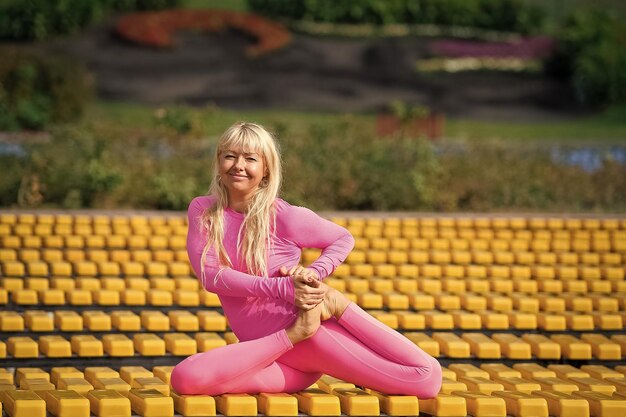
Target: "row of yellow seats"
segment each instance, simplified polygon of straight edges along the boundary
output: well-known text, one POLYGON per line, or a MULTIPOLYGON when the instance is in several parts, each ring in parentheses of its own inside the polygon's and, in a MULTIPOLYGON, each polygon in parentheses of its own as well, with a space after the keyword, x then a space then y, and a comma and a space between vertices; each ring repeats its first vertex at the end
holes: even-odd
POLYGON ((514 330, 518 331, 529 330, 539 330, 547 332, 572 331, 623 331, 626 320, 626 313, 613 313, 593 312, 589 313, 567 312, 560 313, 538 312, 530 312, 518 310, 501 311, 493 310, 480 310, 476 311, 464 310, 450 310, 446 311, 432 310, 423 310, 418 312, 398 310, 394 311, 374 310, 370 309, 368 312, 382 322, 393 328, 405 331, 420 330, 487 330, 491 331, 514 330))
POLYGON ((410 227, 453 228, 484 228, 520 230, 524 229, 573 230, 596 230, 600 229, 611 230, 626 229, 626 218, 577 218, 555 217, 532 217, 528 218, 516 217, 440 217, 434 216, 432 217, 406 217, 402 218, 386 217, 333 217, 329 220, 345 227, 399 227, 403 226, 410 227))
MULTIPOLYGON (((521 265, 570 265, 603 266, 622 266, 623 255, 616 253, 600 253, 586 252, 582 253, 566 252, 555 253, 539 251, 535 252, 521 251, 512 252, 503 250, 487 251, 483 250, 467 251, 459 249, 445 250, 371 250, 353 250, 348 256, 345 262, 350 265, 367 263, 372 265, 389 263, 397 265, 402 264, 425 264, 429 263, 442 265, 451 264, 479 264, 489 265, 493 264, 510 265, 514 264, 521 265)), ((306 259, 311 262, 315 261, 317 252, 307 252, 306 259)))
MULTIPOLYGON (((367 263, 372 264, 390 263, 395 265, 408 264, 471 264, 506 264, 529 265, 551 265, 622 266, 625 256, 619 253, 569 252, 554 253, 547 251, 528 252, 530 251, 484 250, 465 251, 461 249, 439 250, 413 249, 371 249, 363 250, 355 249, 347 256, 346 263, 350 265, 367 263)), ((3 248, 0 251, 0 261, 20 261, 24 262, 35 261, 105 261, 124 262, 131 261, 144 262, 151 261, 168 262, 175 261, 188 262, 187 249, 162 249, 148 250, 144 248, 126 249, 80 249, 74 248, 44 249, 3 248)), ((314 262, 322 252, 314 249, 303 250, 302 261, 308 264, 314 262)))
MULTIPOLYGON (((578 312, 568 311, 559 313, 522 310, 518 309, 503 311, 499 310, 422 310, 418 311, 367 309, 371 315, 392 328, 402 330, 451 330, 455 329, 470 330, 504 330, 585 331, 601 330, 606 331, 623 330, 626 314, 606 312, 578 312)), ((203 311, 196 314, 172 310, 166 315, 160 312, 148 311, 139 316, 127 310, 118 310, 108 313, 88 310, 80 313, 70 310, 59 310, 52 312, 40 310, 31 310, 22 314, 12 311, 0 312, 0 332, 18 332, 27 329, 34 332, 43 332, 56 330, 65 331, 108 331, 114 328, 121 331, 138 331, 142 328, 153 331, 174 329, 178 331, 216 330, 225 330, 226 320, 216 311, 203 311)))
MULTIPOLYGON (((583 365, 578 367, 568 364, 550 364, 546 366, 531 362, 514 363, 511 367, 500 363, 482 363, 478 366, 470 363, 453 363, 446 367, 442 367, 442 377, 449 381, 458 381, 464 378, 481 378, 489 380, 494 380, 498 378, 521 378, 529 380, 534 380, 538 378, 558 378, 564 380, 572 378, 593 378, 597 380, 617 380, 616 388, 620 391, 624 391, 624 386, 619 383, 621 378, 626 378, 626 366, 619 365, 612 368, 604 365, 583 365)), ((8 384, 20 387, 26 380, 45 380, 55 385, 63 378, 81 378, 92 384, 98 379, 119 378, 127 384, 131 385, 139 378, 147 378, 156 377, 169 385, 173 366, 154 366, 151 371, 143 366, 121 366, 118 370, 108 367, 85 367, 83 371, 75 367, 51 367, 49 372, 37 367, 18 367, 14 369, 0 368, 0 385, 8 384)), ((316 384, 321 384, 324 389, 334 389, 350 383, 325 375, 316 384)), ((575 387, 564 388, 567 392, 577 391, 575 387)))
MULTIPOLYGON (((501 247, 538 245, 559 247, 569 245, 589 245, 603 249, 610 244, 618 245, 626 239, 626 231, 581 231, 572 233, 565 231, 560 232, 538 231, 533 232, 527 231, 494 231, 487 229, 481 229, 477 231, 471 229, 453 230, 409 229, 401 231, 394 229, 376 229, 361 231, 360 229, 352 231, 357 241, 356 247, 369 247, 408 246, 407 240, 414 246, 426 246, 446 248, 452 246, 460 248, 468 247, 485 248, 489 246, 501 247)), ((182 226, 176 228, 164 227, 151 229, 147 228, 112 228, 91 229, 88 225, 76 230, 59 226, 53 230, 48 226, 31 226, 27 225, 11 230, 0 225, 0 236, 6 241, 5 246, 13 245, 20 240, 7 238, 21 238, 26 241, 33 241, 37 238, 43 239, 44 245, 58 245, 64 242, 69 246, 118 245, 121 238, 127 238, 132 245, 146 245, 146 240, 151 237, 186 236, 188 227, 182 226), (104 239, 110 236, 116 236, 108 240, 104 239)))
POLYGON ((586 247, 588 252, 620 252, 625 239, 579 239, 575 240, 565 239, 513 239, 509 240, 501 239, 435 238, 431 239, 423 238, 386 238, 382 237, 372 238, 355 238, 355 250, 373 250, 439 250, 445 251, 454 250, 530 252, 583 252, 586 247))
POLYGON ((188 261, 159 262, 153 261, 129 261, 125 262, 107 261, 86 261, 54 261, 49 263, 45 261, 32 261, 28 262, 14 261, 8 261, 0 262, 0 274, 9 277, 47 277, 51 276, 62 277, 126 276, 171 277, 189 276, 192 272, 188 261))
MULTIPOLYGON (((577 239, 587 240, 592 239, 623 239, 626 234, 626 230, 621 229, 515 229, 482 227, 472 228, 417 226, 406 225, 394 226, 353 225, 347 224, 346 228, 352 232, 355 236, 372 238, 379 237, 389 237, 458 238, 472 239, 477 238, 490 240, 495 238, 507 240, 516 239, 526 240, 577 239)), ((165 235, 169 233, 184 234, 188 227, 183 221, 170 224, 161 224, 157 225, 130 223, 122 224, 44 224, 30 224, 26 223, 8 224, 0 224, 0 236, 13 235, 25 236, 36 235, 44 236, 57 235, 71 235, 86 236, 94 234, 98 235, 117 234, 126 236, 131 235, 148 235, 152 234, 165 235)))
POLYGON ((408 295, 420 292, 431 295, 439 294, 443 292, 458 295, 464 298, 474 295, 484 295, 491 292, 500 293, 504 295, 515 293, 523 293, 529 296, 539 293, 563 294, 561 298, 570 299, 574 296, 581 297, 581 301, 575 301, 582 306, 588 306, 592 301, 586 301, 586 295, 607 295, 612 293, 617 297, 626 292, 626 281, 574 280, 562 281, 558 280, 504 279, 493 278, 489 279, 429 278, 397 278, 389 279, 374 277, 367 278, 357 277, 346 277, 342 278, 327 278, 325 282, 343 292, 357 293, 370 291, 381 294, 396 292, 408 295))
POLYGON ((626 335, 613 335, 610 339, 601 334, 593 333, 583 333, 580 338, 567 334, 555 334, 548 336, 530 333, 524 334, 520 337, 509 333, 494 333, 491 338, 481 333, 463 333, 459 335, 448 332, 435 332, 429 335, 419 332, 408 332, 404 334, 417 345, 432 356, 438 358, 463 359, 499 359, 504 358, 516 360, 528 360, 532 359, 547 360, 590 360, 594 359, 603 360, 622 360, 626 339, 626 335))
POLYGON ((6 342, 0 342, 0 358, 12 358, 16 359, 31 358, 40 358, 40 354, 47 358, 121 357, 146 356, 150 357, 170 355, 179 356, 187 356, 219 347, 227 344, 226 339, 213 332, 200 332, 191 337, 185 333, 164 333, 163 337, 150 333, 137 333, 130 337, 121 333, 98 335, 73 335, 68 339, 59 335, 51 335, 39 336, 36 340, 28 336, 16 336, 8 337, 6 342))
MULTIPOLYGON (((420 284, 417 289, 411 289, 407 286, 397 289, 393 287, 380 284, 391 284, 391 281, 374 279, 367 280, 359 279, 344 280, 343 285, 332 285, 337 289, 342 288, 344 293, 348 296, 367 296, 371 304, 377 303, 393 310, 412 308, 419 311, 436 307, 444 311, 465 308, 471 311, 476 311, 488 308, 500 311, 508 311, 515 309, 532 312, 546 311, 558 313, 567 311, 588 312, 594 311, 603 312, 613 312, 626 311, 626 292, 618 293, 592 293, 540 291, 531 292, 517 291, 509 287, 504 291, 497 291, 497 288, 482 292, 449 292, 444 290, 438 285, 429 286, 430 281, 420 284), (440 288, 439 292, 434 290, 440 288)), ((502 281, 508 284, 512 281, 502 281)))
MULTIPOLYGON (((499 239, 490 241, 483 239, 436 239, 410 238, 376 238, 370 239, 356 238, 354 249, 363 251, 370 250, 378 250, 387 251, 391 250, 404 251, 416 250, 421 251, 435 250, 440 251, 480 251, 531 252, 535 253, 544 252, 553 252, 558 254, 564 252, 583 253, 587 252, 606 253, 625 253, 626 239, 616 240, 578 240, 571 242, 567 240, 515 240, 507 241, 499 239)), ((317 252, 311 248, 310 252, 317 252)))
POLYGON ((184 310, 172 310, 165 313, 161 311, 143 311, 138 314, 128 310, 116 310, 109 312, 105 312, 97 310, 87 310, 79 312, 71 310, 58 310, 51 312, 40 310, 29 310, 22 313, 11 311, 0 311, 0 332, 21 332, 27 330, 31 332, 51 332, 55 331, 70 332, 80 332, 84 331, 101 332, 115 330, 123 332, 139 331, 166 332, 172 330, 179 332, 214 331, 226 331, 228 326, 226 318, 220 312, 208 310, 195 313, 184 310))
MULTIPOLYGON (((474 237, 457 238, 453 237, 429 238, 412 236, 356 238, 355 248, 362 250, 369 249, 386 250, 390 249, 403 250, 425 250, 430 249, 441 250, 535 252, 575 252, 622 253, 626 252, 626 236, 621 235, 609 238, 537 239, 517 238, 513 239, 474 237)), ((87 233, 83 236, 71 234, 61 235, 0 235, 1 247, 16 249, 26 248, 111 249, 185 249, 187 229, 173 233, 165 230, 162 234, 130 234, 126 235, 106 233, 100 234, 87 233)))
POLYGON ((183 225, 171 226, 138 226, 118 225, 113 227, 106 225, 97 225, 93 226, 89 225, 36 225, 20 224, 12 226, 0 224, 0 236, 13 236, 28 237, 32 236, 47 237, 55 236, 76 238, 78 237, 101 236, 115 235, 126 236, 155 236, 184 235, 187 233, 187 226, 183 225))
MULTIPOLYGON (((335 288, 374 308, 382 304, 392 309, 404 309, 410 306, 416 310, 431 309, 435 304, 442 309, 457 309, 461 306, 476 310, 497 304, 499 310, 510 310, 523 300, 526 306, 537 306, 548 311, 558 312, 567 310, 587 312, 593 309, 606 312, 625 310, 625 281, 572 280, 566 281, 551 280, 539 281, 527 279, 520 280, 498 279, 458 279, 398 278, 392 279, 347 277, 342 279, 328 278, 326 282, 335 288), (610 284, 623 284, 617 287, 610 284)), ((134 277, 76 277, 53 277, 3 278, 0 282, 1 295, 0 301, 7 302, 9 292, 13 301, 19 304, 61 304, 66 301, 83 305, 80 301, 86 297, 103 305, 114 305, 120 302, 133 300, 140 296, 143 301, 167 298, 167 305, 174 301, 188 305, 196 305, 204 299, 208 302, 218 296, 200 289, 200 283, 196 278, 184 276, 175 278, 159 277, 146 278, 134 277)))
MULTIPOLYGON (((556 280, 566 281, 577 280, 596 280, 623 281, 626 273, 624 266, 606 265, 599 266, 551 265, 491 264, 432 264, 425 262, 421 263, 394 264, 388 263, 374 264, 366 263, 341 265, 333 273, 333 277, 344 278, 353 276, 367 278, 374 277, 392 279, 397 277, 414 278, 456 278, 461 279, 474 278, 556 280)), ((0 275, 11 277, 59 277, 122 276, 173 277, 188 276, 192 274, 189 262, 185 260, 155 261, 138 256, 132 261, 91 261, 87 260, 73 261, 0 261, 0 275)))
MULTIPOLYGON (((490 337, 482 333, 466 332, 460 334, 436 331, 429 335, 422 332, 404 332, 406 337, 430 355, 437 358, 486 360, 491 359, 532 360, 584 360, 621 361, 625 355, 626 335, 612 335, 610 338, 598 333, 581 333, 580 338, 569 334, 556 334, 546 335, 529 333, 519 336, 509 333, 494 333, 490 337)), ((238 343, 237 337, 231 332, 225 333, 223 337, 214 332, 195 332, 193 337, 186 333, 163 332, 163 337, 150 333, 141 332, 130 335, 121 333, 89 335, 73 335, 68 338, 58 335, 41 335, 36 340, 29 336, 12 336, 7 338, 6 342, 0 342, 0 358, 38 358, 40 354, 48 358, 110 357, 147 356, 163 356, 167 353, 177 356, 186 356, 210 350, 228 344, 238 343)))
POLYGON ((81 261, 88 261, 99 262, 110 261, 119 263, 132 261, 137 262, 188 262, 188 257, 186 249, 180 249, 176 250, 168 249, 151 250, 141 249, 135 249, 131 250, 123 249, 92 249, 88 250, 80 249, 20 249, 4 248, 0 250, 0 261, 20 261, 24 262, 37 261, 53 262, 60 261, 74 262, 81 261))
POLYGON ((297 415, 301 412, 310 415, 378 415, 382 412, 387 415, 417 416, 421 412, 437 416, 464 416, 470 414, 475 417, 536 416, 607 416, 626 411, 626 403, 622 385, 623 374, 605 367, 589 366, 585 371, 565 365, 555 371, 535 364, 517 364, 512 368, 497 364, 483 364, 480 368, 467 364, 455 364, 444 370, 444 382, 440 393, 436 398, 425 400, 414 397, 385 395, 368 389, 362 390, 347 382, 325 375, 309 388, 294 394, 224 395, 215 397, 178 395, 169 386, 173 367, 154 367, 152 372, 142 367, 122 367, 119 372, 107 367, 89 367, 83 372, 74 367, 53 368, 49 374, 38 368, 17 368, 15 380, 31 389, 18 391, 8 388, 3 398, 9 413, 16 412, 18 400, 29 411, 40 409, 43 416, 46 408, 57 413, 64 404, 74 403, 76 416, 89 416, 89 411, 108 417, 115 408, 117 415, 130 417, 132 410, 142 416, 155 412, 163 416, 173 416, 174 411, 184 416, 221 414, 246 416, 267 415, 297 415), (70 391, 58 391, 59 385, 76 387, 70 391), (107 386, 111 389, 94 389, 95 386, 107 386), (613 384, 614 390, 609 394, 608 384, 613 384), (600 390, 589 392, 588 387, 600 390))
POLYGON ((124 215, 70 214, 28 213, 0 213, 0 224, 13 225, 23 224, 28 225, 104 225, 119 226, 123 225, 138 226, 149 226, 153 227, 169 225, 170 226, 179 226, 187 223, 187 217, 180 215, 163 216, 153 215, 124 215))
MULTIPOLYGON (((561 217, 554 216, 546 217, 522 217, 474 216, 470 217, 454 216, 405 217, 342 217, 336 216, 329 219, 334 222, 342 225, 397 226, 401 225, 439 227, 470 227, 487 228, 492 227, 498 229, 506 228, 519 229, 529 228, 534 229, 588 229, 592 230, 603 229, 611 230, 618 229, 626 229, 626 218, 605 218, 561 217)), ((161 225, 167 224, 174 225, 187 221, 186 216, 182 215, 161 216, 157 215, 111 215, 28 213, 0 213, 0 223, 9 224, 104 224, 161 225)))
POLYGON ((476 239, 489 240, 502 240, 506 241, 515 240, 563 240, 567 241, 578 240, 623 240, 626 235, 626 230, 546 230, 542 229, 532 230, 489 229, 443 228, 411 228, 407 227, 399 228, 378 228, 374 227, 360 228, 351 227, 347 229, 353 231, 358 239, 367 239, 372 240, 377 239, 410 238, 431 240, 444 239, 462 239, 471 240, 476 239))
POLYGON ((563 230, 559 231, 539 230, 532 231, 528 230, 517 230, 503 229, 499 230, 487 229, 473 229, 435 228, 389 227, 385 228, 373 227, 360 227, 348 226, 347 229, 354 237, 363 239, 396 238, 449 239, 459 239, 508 240, 563 240, 567 241, 614 240, 625 240, 626 230, 585 230, 573 231, 563 230))
POLYGON ((101 235, 77 236, 48 236, 44 237, 38 236, 5 236, 1 238, 1 248, 20 249, 24 248, 39 249, 47 248, 56 249, 144 249, 159 250, 166 249, 177 250, 186 248, 186 231, 184 234, 174 235, 168 233, 164 235, 146 236, 101 235))
MULTIPOLYGON (((332 272, 334 277, 347 277, 351 276, 391 278, 397 277, 462 278, 499 278, 553 280, 601 279, 613 281, 623 281, 626 269, 623 265, 609 264, 528 264, 513 262, 505 262, 496 255, 495 263, 488 262, 492 257, 482 253, 468 259, 462 259, 463 253, 453 253, 449 262, 429 263, 433 261, 444 261, 438 257, 430 258, 426 252, 412 252, 403 256, 380 256, 381 263, 360 263, 358 255, 332 272)), ((91 256, 92 260, 83 260, 83 253, 65 253, 64 258, 78 258, 70 260, 32 260, 28 261, 14 260, 0 260, 0 273, 5 276, 150 276, 182 276, 191 274, 191 269, 186 252, 171 252, 151 253, 147 251, 129 253, 129 260, 113 260, 114 256, 91 256)))
POLYGON ((121 291, 127 289, 131 289, 146 292, 151 289, 162 290, 173 292, 176 290, 199 291, 200 287, 200 283, 195 277, 184 276, 175 278, 163 277, 153 277, 149 278, 141 277, 102 277, 98 278, 92 277, 54 277, 50 278, 40 277, 31 277, 23 278, 5 277, 0 280, 0 287, 10 292, 25 289, 38 291, 55 290, 60 290, 65 291, 77 289, 92 291, 99 290, 108 290, 121 291))
POLYGON ((543 265, 499 265, 460 264, 455 263, 443 265, 426 263, 422 264, 367 264, 346 264, 339 266, 333 273, 333 277, 344 278, 352 276, 367 278, 374 277, 392 279, 396 277, 413 278, 456 278, 461 279, 484 278, 512 279, 559 280, 563 281, 582 280, 594 280, 623 281, 626 273, 624 266, 601 266, 543 265))
POLYGON ((217 295, 206 291, 179 289, 173 291, 162 289, 151 289, 147 290, 139 289, 71 289, 67 290, 61 289, 38 290, 28 289, 21 289, 9 291, 4 288, 0 288, 0 304, 8 304, 10 294, 11 303, 21 306, 47 305, 52 306, 66 305, 79 306, 88 306, 92 305, 105 306, 146 306, 166 307, 170 306, 193 307, 203 306, 208 307, 217 307, 221 306, 217 295))
POLYGON ((183 416, 196 416, 225 415, 250 416, 265 415, 298 416, 300 411, 310 415, 378 415, 381 411, 388 415, 419 415, 419 410, 417 397, 394 398, 371 392, 366 392, 335 378, 324 376, 310 388, 292 395, 280 393, 273 394, 263 393, 254 396, 246 394, 229 394, 213 397, 202 395, 180 395, 170 389, 171 366, 155 366, 152 372, 142 366, 120 367, 119 372, 107 367, 89 367, 83 372, 73 367, 54 367, 49 374, 38 368, 18 368, 15 378, 16 386, 25 388, 17 391, 12 383, 1 384, 0 398, 4 404, 10 417, 45 417, 47 409, 52 415, 63 417, 88 417, 90 412, 99 417, 130 417, 132 412, 142 416, 173 417, 175 412, 183 416), (368 400, 364 407, 362 399, 366 396, 368 400), (354 401, 355 395, 359 396, 359 401, 354 401))

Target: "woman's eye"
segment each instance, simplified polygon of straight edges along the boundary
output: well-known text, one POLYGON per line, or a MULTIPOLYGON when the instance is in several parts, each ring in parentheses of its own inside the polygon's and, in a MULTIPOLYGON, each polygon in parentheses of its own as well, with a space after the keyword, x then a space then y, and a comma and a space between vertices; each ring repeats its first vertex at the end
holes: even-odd
POLYGON ((248 157, 247 160, 250 161, 256 162, 256 158, 248 157))

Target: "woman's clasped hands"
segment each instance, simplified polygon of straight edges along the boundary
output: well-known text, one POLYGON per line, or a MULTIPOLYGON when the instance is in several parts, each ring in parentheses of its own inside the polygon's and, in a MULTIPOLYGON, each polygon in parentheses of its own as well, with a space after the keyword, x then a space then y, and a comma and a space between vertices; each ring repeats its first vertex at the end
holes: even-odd
POLYGON ((281 267, 279 271, 283 276, 291 276, 294 284, 295 304, 298 308, 308 311, 314 308, 323 301, 329 287, 319 280, 315 271, 298 265, 289 269, 285 266, 281 267))

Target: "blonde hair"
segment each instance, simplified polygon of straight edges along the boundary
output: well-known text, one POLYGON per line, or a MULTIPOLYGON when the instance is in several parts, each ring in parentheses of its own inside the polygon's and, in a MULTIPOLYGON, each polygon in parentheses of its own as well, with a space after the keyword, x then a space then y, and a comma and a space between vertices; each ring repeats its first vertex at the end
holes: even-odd
POLYGON ((224 234, 224 211, 229 205, 228 190, 220 180, 219 171, 219 159, 222 152, 236 148, 242 148, 244 152, 255 152, 260 154, 265 166, 264 177, 258 189, 249 202, 244 213, 245 217, 238 232, 237 241, 237 253, 243 256, 249 273, 260 276, 268 276, 268 251, 270 247, 271 235, 275 229, 275 214, 274 203, 279 191, 282 179, 281 164, 278 144, 273 136, 262 125, 246 122, 237 122, 228 128, 221 136, 218 141, 214 158, 213 178, 208 193, 216 197, 216 203, 202 214, 201 223, 207 235, 207 243, 204 248, 201 259, 201 277, 203 284, 205 279, 204 264, 208 252, 212 245, 222 267, 234 267, 223 245, 224 234))

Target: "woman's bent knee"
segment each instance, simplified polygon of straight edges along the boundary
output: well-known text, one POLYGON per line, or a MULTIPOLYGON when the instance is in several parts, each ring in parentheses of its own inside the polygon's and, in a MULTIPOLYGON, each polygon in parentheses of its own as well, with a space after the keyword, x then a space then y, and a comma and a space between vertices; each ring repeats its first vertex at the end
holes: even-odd
POLYGON ((419 386, 415 395, 423 399, 436 397, 440 391, 442 383, 442 371, 440 363, 436 359, 432 358, 429 365, 428 364, 426 375, 428 375, 419 386))
POLYGON ((194 394, 193 378, 186 377, 183 367, 179 364, 173 368, 172 373, 170 379, 170 384, 175 392, 179 394, 186 395, 194 394))
POLYGON ((428 364, 417 367, 414 368, 417 376, 414 382, 403 385, 401 392, 396 393, 396 394, 416 396, 421 399, 435 398, 441 389, 442 381, 442 373, 441 366, 438 361, 433 358, 430 359, 428 364))

